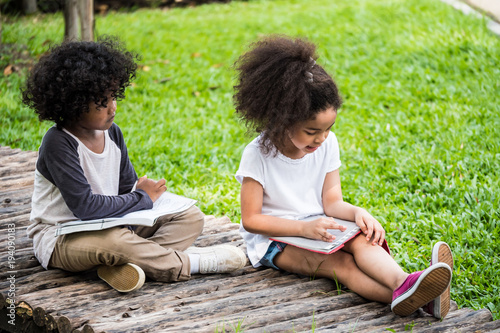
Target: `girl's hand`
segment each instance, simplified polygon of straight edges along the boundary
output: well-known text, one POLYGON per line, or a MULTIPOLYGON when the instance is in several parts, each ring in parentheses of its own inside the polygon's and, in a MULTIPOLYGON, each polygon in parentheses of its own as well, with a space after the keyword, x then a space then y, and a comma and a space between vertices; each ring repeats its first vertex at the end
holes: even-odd
POLYGON ((328 242, 332 242, 336 237, 332 235, 326 229, 338 229, 342 231, 346 230, 346 227, 339 224, 335 222, 333 218, 329 217, 320 217, 320 218, 310 221, 304 223, 303 232, 303 236, 307 238, 320 240, 328 242))
POLYGON ((155 181, 151 179, 148 179, 147 176, 144 176, 139 178, 136 187, 137 189, 141 189, 145 191, 149 196, 154 203, 164 192, 165 192, 167 188, 165 179, 160 179, 159 181, 155 181))
POLYGON ((370 214, 365 210, 360 208, 355 211, 355 220, 356 224, 360 227, 362 231, 366 236, 366 240, 369 241, 372 239, 372 245, 382 245, 385 239, 385 230, 377 220, 370 214))

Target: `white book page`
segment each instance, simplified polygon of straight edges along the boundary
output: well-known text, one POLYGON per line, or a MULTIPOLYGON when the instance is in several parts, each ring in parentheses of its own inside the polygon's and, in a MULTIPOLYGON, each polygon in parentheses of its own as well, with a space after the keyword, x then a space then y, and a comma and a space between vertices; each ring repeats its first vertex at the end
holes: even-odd
POLYGON ((158 217, 168 214, 172 214, 184 211, 192 206, 196 203, 196 200, 177 195, 169 192, 164 192, 153 204, 153 208, 151 209, 137 211, 127 214, 122 217, 115 217, 81 221, 81 220, 64 222, 59 224, 55 234, 56 236, 63 234, 81 231, 99 230, 121 225, 143 225, 152 226, 158 217))
POLYGON ((152 209, 138 211, 127 214, 123 216, 123 218, 132 219, 139 217, 140 218, 145 218, 154 219, 162 215, 171 214, 183 211, 189 208, 196 203, 196 200, 177 195, 169 192, 164 192, 154 203, 152 209))

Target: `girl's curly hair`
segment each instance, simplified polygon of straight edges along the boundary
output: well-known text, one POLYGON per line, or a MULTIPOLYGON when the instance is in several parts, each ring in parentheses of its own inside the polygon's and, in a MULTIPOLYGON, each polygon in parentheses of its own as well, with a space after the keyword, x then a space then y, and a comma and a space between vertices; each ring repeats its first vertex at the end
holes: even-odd
POLYGON ((26 83, 22 90, 22 100, 24 104, 35 110, 41 121, 46 120, 53 121, 59 129, 72 122, 77 121, 82 114, 89 111, 90 102, 94 102, 99 107, 107 107, 108 94, 119 100, 124 98, 125 89, 135 77, 137 67, 136 60, 140 60, 137 54, 127 51, 116 37, 104 36, 97 42, 75 41, 64 42, 51 48, 47 54, 43 55, 30 72, 26 83))
POLYGON ((239 57, 235 63, 238 83, 234 88, 235 92, 233 97, 236 111, 250 129, 262 134, 260 145, 265 153, 277 153, 276 149, 280 150, 286 142, 287 132, 299 123, 315 117, 318 113, 332 106, 336 111, 341 107, 342 101, 336 85, 331 77, 321 66, 316 64, 315 45, 303 39, 292 39, 285 36, 273 35, 264 38, 252 44, 250 50, 239 57))

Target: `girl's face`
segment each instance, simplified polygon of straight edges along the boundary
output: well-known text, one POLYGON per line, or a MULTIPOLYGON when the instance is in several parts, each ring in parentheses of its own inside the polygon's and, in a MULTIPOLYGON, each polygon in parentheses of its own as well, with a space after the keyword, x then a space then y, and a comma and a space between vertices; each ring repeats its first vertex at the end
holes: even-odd
POLYGON ((335 122, 337 114, 333 107, 332 107, 320 112, 312 119, 300 123, 289 132, 289 141, 282 153, 289 158, 298 159, 303 157, 307 154, 312 153, 319 148, 329 135, 331 129, 335 122))
POLYGON ((109 94, 106 108, 99 107, 93 102, 90 104, 89 111, 82 114, 79 123, 80 127, 86 128, 88 130, 106 130, 110 128, 114 120, 117 106, 116 100, 109 94))

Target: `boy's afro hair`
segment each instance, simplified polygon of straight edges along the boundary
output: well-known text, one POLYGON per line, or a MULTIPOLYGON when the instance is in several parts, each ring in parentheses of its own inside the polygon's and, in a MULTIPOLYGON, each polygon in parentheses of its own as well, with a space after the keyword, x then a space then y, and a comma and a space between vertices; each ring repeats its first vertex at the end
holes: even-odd
POLYGON ((275 148, 279 149, 284 146, 288 131, 301 122, 314 118, 316 114, 330 107, 338 110, 343 104, 336 85, 330 76, 321 66, 316 64, 315 45, 304 39, 298 38, 294 39, 279 35, 270 35, 250 45, 250 50, 239 57, 235 63, 237 74, 238 84, 234 87, 235 91, 234 98, 235 108, 241 119, 246 122, 250 129, 262 134, 260 143, 265 153, 276 152, 275 148))
POLYGON ((97 42, 75 41, 64 42, 50 49, 33 68, 29 74, 26 84, 22 89, 22 100, 24 104, 34 109, 40 120, 54 121, 57 127, 61 128, 66 124, 77 121, 83 112, 88 112, 90 103, 94 102, 98 107, 107 107, 108 94, 119 100, 124 98, 125 89, 135 77, 137 66, 135 61, 140 59, 138 55, 127 51, 116 37, 104 36, 97 42))

